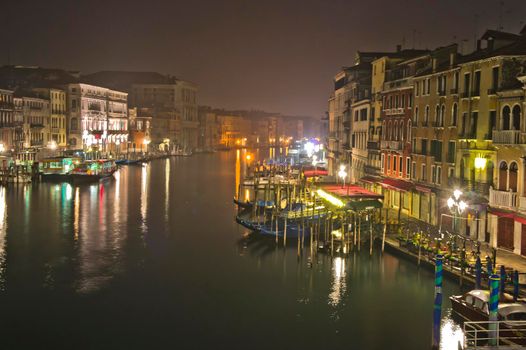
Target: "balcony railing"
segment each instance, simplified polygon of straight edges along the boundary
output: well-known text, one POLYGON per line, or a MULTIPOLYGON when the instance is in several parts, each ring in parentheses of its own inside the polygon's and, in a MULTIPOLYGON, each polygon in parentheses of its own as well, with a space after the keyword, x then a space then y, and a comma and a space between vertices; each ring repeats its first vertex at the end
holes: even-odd
POLYGON ((31 140, 30 143, 31 146, 42 146, 43 144, 43 140, 31 140))
POLYGON ((495 190, 490 186, 489 195, 490 193, 489 199, 489 203, 491 206, 495 206, 511 208, 515 208, 517 205, 517 197, 518 197, 516 192, 495 190))
POLYGON ((451 89, 450 90, 450 94, 458 94, 458 88, 453 88, 451 89))
POLYGON ((399 141, 391 141, 383 140, 380 145, 381 149, 402 150, 401 149, 401 142, 399 141))
POLYGON ((376 141, 368 141, 367 144, 367 149, 372 150, 377 150, 379 149, 378 144, 378 142, 376 141))
POLYGON ((497 144, 519 144, 520 142, 520 130, 493 130, 492 137, 493 142, 497 144))
POLYGON ((519 209, 525 211, 526 211, 526 197, 522 196, 520 196, 519 199, 519 209))

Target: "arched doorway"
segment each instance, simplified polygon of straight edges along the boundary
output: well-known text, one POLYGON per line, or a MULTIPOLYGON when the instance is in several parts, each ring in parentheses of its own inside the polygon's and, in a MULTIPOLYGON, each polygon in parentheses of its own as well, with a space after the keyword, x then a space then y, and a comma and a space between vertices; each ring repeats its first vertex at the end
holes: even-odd
POLYGON ((517 192, 518 171, 518 166, 516 162, 511 162, 509 168, 509 173, 508 190, 510 190, 514 192, 517 192))
POLYGON ((491 160, 488 160, 486 167, 486 182, 488 185, 489 186, 493 186, 494 165, 491 160))
POLYGON ((497 188, 501 191, 506 191, 507 189, 507 182, 508 166, 506 162, 504 161, 503 160, 500 164, 499 169, 499 179, 498 177, 499 184, 499 188, 497 188))

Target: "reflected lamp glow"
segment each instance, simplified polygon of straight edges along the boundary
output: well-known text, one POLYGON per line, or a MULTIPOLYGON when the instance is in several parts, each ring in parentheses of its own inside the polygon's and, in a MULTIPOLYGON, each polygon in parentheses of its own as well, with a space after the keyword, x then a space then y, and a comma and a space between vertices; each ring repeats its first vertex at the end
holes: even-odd
POLYGON ((342 207, 345 205, 343 201, 336 197, 328 193, 321 189, 318 189, 316 192, 318 195, 319 196, 323 199, 338 207, 342 207))

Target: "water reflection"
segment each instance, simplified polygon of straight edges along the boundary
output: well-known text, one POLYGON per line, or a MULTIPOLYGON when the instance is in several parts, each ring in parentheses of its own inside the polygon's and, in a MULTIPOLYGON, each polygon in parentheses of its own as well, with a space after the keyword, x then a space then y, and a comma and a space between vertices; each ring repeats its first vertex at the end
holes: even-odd
POLYGON ((7 213, 6 190, 4 187, 0 187, 0 290, 5 290, 5 280, 6 258, 6 243, 7 221, 7 213))
POLYGON ((147 221, 146 221, 148 202, 148 188, 147 183, 148 185, 149 168, 149 164, 143 164, 141 171, 141 195, 140 202, 141 222, 141 226, 143 234, 146 235, 148 230, 147 221))
POLYGON ((171 164, 169 159, 165 159, 165 190, 164 215, 165 223, 168 224, 169 220, 169 211, 170 191, 170 170, 171 164))
POLYGON ((442 319, 441 328, 441 335, 440 350, 455 350, 459 349, 459 343, 463 349, 464 343, 464 334, 461 326, 452 319, 451 311, 449 308, 442 319))
POLYGON ((346 282, 346 275, 345 262, 344 258, 340 257, 333 258, 332 272, 332 276, 331 291, 329 295, 328 301, 330 305, 334 307, 338 306, 343 299, 345 295, 347 285, 346 282))
MULTIPOLYGON (((76 186, 41 183, 23 187, 0 188, 0 282, 4 319, 22 324, 34 316, 34 310, 41 310, 46 320, 38 325, 48 337, 81 339, 88 326, 91 330, 90 337, 104 336, 93 341, 92 346, 105 343, 116 334, 130 334, 130 314, 140 321, 141 332, 136 338, 120 337, 123 348, 146 347, 132 343, 139 337, 173 337, 191 339, 194 348, 211 348, 214 342, 255 344, 258 340, 265 348, 294 338, 297 346, 305 349, 326 348, 389 349, 392 341, 405 345, 410 337, 413 341, 406 349, 425 349, 429 342, 434 286, 432 273, 417 269, 413 264, 389 255, 369 257, 367 253, 332 258, 324 253, 314 254, 310 266, 307 253, 297 257, 294 241, 290 247, 276 246, 274 238, 264 239, 241 228, 232 221, 232 190, 242 179, 245 159, 241 151, 211 155, 200 155, 168 161, 155 161, 144 167, 125 167, 115 174, 115 179, 94 185, 76 186), (277 334, 269 345, 259 330, 272 328, 277 334), (240 249, 233 249, 232 244, 238 240, 240 249), (163 236, 158 232, 174 232, 163 236)), ((444 313, 442 349, 448 349, 460 336, 459 329, 444 313)), ((445 282, 444 298, 456 290, 445 282)))

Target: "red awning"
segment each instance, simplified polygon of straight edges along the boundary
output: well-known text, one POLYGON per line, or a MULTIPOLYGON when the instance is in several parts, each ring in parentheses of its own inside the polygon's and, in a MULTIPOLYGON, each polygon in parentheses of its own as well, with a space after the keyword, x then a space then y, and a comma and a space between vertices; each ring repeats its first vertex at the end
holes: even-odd
POLYGON ((515 217, 515 213, 508 211, 503 210, 492 207, 490 207, 488 208, 490 213, 497 216, 507 218, 513 218, 515 217))
POLYGON ((322 185, 321 188, 327 192, 334 194, 341 197, 362 198, 383 198, 383 196, 356 185, 346 185, 344 186, 336 184, 330 185, 322 185))
POLYGON ((401 180, 390 178, 386 178, 382 179, 381 185, 386 188, 390 188, 398 191, 402 191, 406 192, 411 190, 413 188, 413 184, 409 182, 401 180))
POLYGON ((419 185, 415 185, 415 190, 423 193, 431 193, 432 191, 432 189, 428 187, 419 185))
POLYGON ((489 212, 494 215, 501 217, 508 218, 510 218, 522 224, 526 224, 526 217, 525 217, 514 212, 508 211, 505 210, 492 207, 488 207, 489 212))
POLYGON ((381 179, 373 176, 366 176, 359 179, 360 182, 372 183, 370 184, 378 183, 382 180, 381 179))
POLYGON ((326 176, 328 175, 328 171, 323 169, 317 169, 315 170, 304 170, 303 175, 307 178, 318 176, 326 176))

